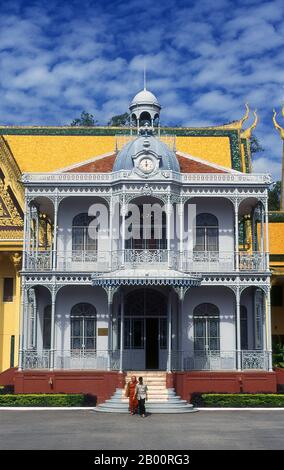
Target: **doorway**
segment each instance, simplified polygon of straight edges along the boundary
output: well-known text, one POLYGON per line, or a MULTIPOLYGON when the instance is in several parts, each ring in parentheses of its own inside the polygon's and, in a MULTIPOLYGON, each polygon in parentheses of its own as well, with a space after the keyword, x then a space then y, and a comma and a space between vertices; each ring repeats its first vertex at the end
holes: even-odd
POLYGON ((145 361, 146 369, 159 369, 159 318, 146 318, 146 340, 145 361))
POLYGON ((159 292, 151 289, 136 289, 126 295, 125 304, 124 329, 124 366, 126 369, 143 370, 157 370, 165 367, 167 351, 167 300, 165 296, 159 292))

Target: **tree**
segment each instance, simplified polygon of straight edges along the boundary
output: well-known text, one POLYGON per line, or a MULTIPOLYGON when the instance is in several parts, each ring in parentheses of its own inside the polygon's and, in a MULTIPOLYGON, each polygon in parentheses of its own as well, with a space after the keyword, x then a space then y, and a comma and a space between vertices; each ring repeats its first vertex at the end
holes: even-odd
POLYGON ((255 135, 252 135, 250 139, 250 149, 252 158, 256 153, 259 153, 264 151, 264 149, 260 143, 258 139, 255 135))
POLYGON ((281 186, 281 181, 277 181, 269 188, 268 197, 268 206, 270 211, 278 211, 280 210, 280 206, 281 186))
POLYGON ((119 127, 127 125, 129 121, 129 113, 125 112, 124 114, 118 115, 113 116, 108 123, 108 126, 117 127, 119 127))
POLYGON ((98 123, 98 121, 93 118, 95 117, 91 114, 85 111, 82 111, 80 118, 78 118, 74 119, 71 123, 71 126, 83 126, 92 127, 97 125, 98 123))

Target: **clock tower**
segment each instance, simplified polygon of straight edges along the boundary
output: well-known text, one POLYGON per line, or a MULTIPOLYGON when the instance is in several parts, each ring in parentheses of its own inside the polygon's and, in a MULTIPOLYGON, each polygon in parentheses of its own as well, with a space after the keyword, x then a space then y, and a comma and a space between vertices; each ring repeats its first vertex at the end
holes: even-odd
POLYGON ((135 95, 129 107, 130 111, 131 131, 131 135, 127 137, 128 142, 118 151, 113 167, 113 171, 128 170, 135 176, 143 178, 150 178, 156 176, 161 172, 170 171, 177 173, 180 172, 179 164, 175 151, 175 145, 170 148, 164 141, 164 136, 160 136, 160 114, 161 106, 156 96, 146 88, 135 95), (136 127, 137 132, 137 136, 133 135, 133 128, 136 127))

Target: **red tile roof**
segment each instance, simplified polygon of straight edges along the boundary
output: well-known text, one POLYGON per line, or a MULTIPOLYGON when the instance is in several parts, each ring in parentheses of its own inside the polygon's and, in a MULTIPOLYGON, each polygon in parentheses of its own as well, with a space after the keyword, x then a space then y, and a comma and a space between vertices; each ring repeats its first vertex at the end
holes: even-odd
MULTIPOLYGON (((81 173, 103 173, 112 171, 113 166, 116 156, 115 154, 100 158, 97 159, 92 162, 86 163, 69 170, 66 172, 81 173)), ((180 168, 181 173, 226 173, 226 170, 219 169, 206 163, 202 163, 188 157, 181 156, 177 152, 177 158, 179 162, 180 168)))
POLYGON ((113 167, 113 166, 116 156, 115 154, 109 156, 97 159, 92 162, 87 163, 80 166, 74 167, 73 169, 67 170, 67 172, 78 173, 98 173, 111 172, 113 167))
POLYGON ((179 162, 180 168, 181 173, 226 173, 226 171, 224 170, 215 168, 215 167, 208 164, 199 162, 190 158, 191 157, 186 157, 182 156, 177 153, 177 157, 179 162))

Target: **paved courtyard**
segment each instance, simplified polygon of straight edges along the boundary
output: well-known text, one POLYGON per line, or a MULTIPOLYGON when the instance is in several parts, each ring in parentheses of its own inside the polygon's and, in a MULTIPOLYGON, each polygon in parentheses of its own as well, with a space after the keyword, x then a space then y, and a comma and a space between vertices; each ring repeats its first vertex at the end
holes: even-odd
POLYGON ((151 415, 145 419, 135 416, 95 413, 89 410, 75 411, 9 411, 1 410, 0 415, 0 449, 78 449, 102 450, 113 449, 117 450, 126 449, 148 450, 169 449, 175 450, 182 449, 190 450, 204 449, 284 449, 284 411, 205 411, 184 415, 151 415))

